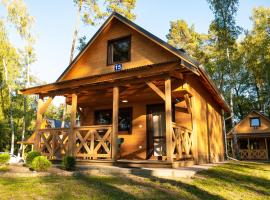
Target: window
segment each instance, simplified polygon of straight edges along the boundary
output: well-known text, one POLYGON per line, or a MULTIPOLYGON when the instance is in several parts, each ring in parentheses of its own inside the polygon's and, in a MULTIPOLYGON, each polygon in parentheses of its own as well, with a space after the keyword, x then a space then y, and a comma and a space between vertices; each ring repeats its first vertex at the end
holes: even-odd
POLYGON ((255 118, 250 118, 250 126, 253 127, 259 127, 261 125, 260 118, 258 117, 253 117, 255 118))
POLYGON ((128 37, 125 37, 108 41, 107 58, 107 65, 110 65, 130 61, 131 40, 131 36, 126 36, 128 37))
MULTIPOLYGON (((126 132, 131 133, 132 119, 132 108, 120 108, 119 111, 119 127, 118 125, 119 132, 126 132)), ((95 123, 98 125, 103 125, 112 124, 112 110, 97 110, 99 111, 95 111, 95 123)))

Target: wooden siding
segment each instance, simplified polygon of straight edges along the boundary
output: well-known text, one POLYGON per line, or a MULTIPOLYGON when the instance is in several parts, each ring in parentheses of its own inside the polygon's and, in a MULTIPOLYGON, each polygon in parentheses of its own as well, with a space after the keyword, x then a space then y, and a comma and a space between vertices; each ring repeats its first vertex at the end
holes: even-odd
POLYGON ((238 134, 255 133, 269 133, 270 131, 270 124, 269 120, 265 119, 266 118, 259 114, 256 113, 256 112, 252 112, 246 117, 237 125, 236 126, 234 131, 238 134), (250 126, 250 118, 252 118, 253 117, 260 117, 261 121, 261 126, 255 129, 254 128, 250 126))
POLYGON ((167 51, 136 31, 132 29, 120 21, 114 19, 105 29, 99 36, 85 52, 77 62, 73 66, 63 77, 60 81, 84 77, 94 75, 106 73, 114 71, 114 65, 107 66, 107 44, 108 40, 119 38, 125 36, 131 35, 131 61, 123 63, 123 69, 127 69, 150 64, 160 63, 177 59, 175 55, 167 51))

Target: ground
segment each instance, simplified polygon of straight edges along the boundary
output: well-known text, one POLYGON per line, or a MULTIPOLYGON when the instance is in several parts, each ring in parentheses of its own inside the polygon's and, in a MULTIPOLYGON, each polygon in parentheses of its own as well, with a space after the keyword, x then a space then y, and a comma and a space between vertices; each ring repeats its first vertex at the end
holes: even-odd
POLYGON ((0 199, 66 199, 100 199, 104 200, 109 199, 126 199, 194 199, 250 199, 254 200, 259 199, 270 199, 270 163, 248 162, 229 162, 200 172, 192 178, 182 178, 179 180, 169 180, 152 177, 144 177, 136 175, 86 175, 64 176, 48 176, 23 178, 15 177, 0 177, 0 199))

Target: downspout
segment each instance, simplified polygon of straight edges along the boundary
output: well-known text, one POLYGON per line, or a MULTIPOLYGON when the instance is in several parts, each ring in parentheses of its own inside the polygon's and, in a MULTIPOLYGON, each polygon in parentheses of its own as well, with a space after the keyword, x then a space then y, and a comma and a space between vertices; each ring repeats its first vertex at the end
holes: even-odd
POLYGON ((229 156, 228 154, 227 143, 227 134, 226 130, 225 121, 233 117, 233 115, 232 115, 229 117, 225 119, 224 118, 224 111, 222 108, 222 115, 223 133, 224 137, 225 151, 225 158, 231 160, 238 161, 238 160, 234 158, 229 156))

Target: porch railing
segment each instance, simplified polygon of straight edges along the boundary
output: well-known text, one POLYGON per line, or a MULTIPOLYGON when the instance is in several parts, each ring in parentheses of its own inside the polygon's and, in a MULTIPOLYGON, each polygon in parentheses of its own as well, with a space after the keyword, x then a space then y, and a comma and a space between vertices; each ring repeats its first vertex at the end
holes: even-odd
POLYGON ((267 153, 266 149, 251 149, 253 150, 245 149, 240 149, 239 151, 240 157, 241 159, 246 160, 263 160, 267 159, 267 153))
POLYGON ((192 130, 190 130, 175 123, 172 123, 172 131, 173 151, 173 155, 176 160, 178 160, 188 158, 192 158, 192 130))
MULTIPOLYGON (((96 126, 84 126, 73 128, 76 135, 76 147, 75 154, 76 158, 83 159, 111 158, 111 149, 112 125, 98 125, 96 126)), ((55 129, 39 129, 38 133, 41 139, 40 148, 41 153, 51 159, 59 159, 66 155, 68 151, 68 136, 71 129, 61 128, 55 129)))

